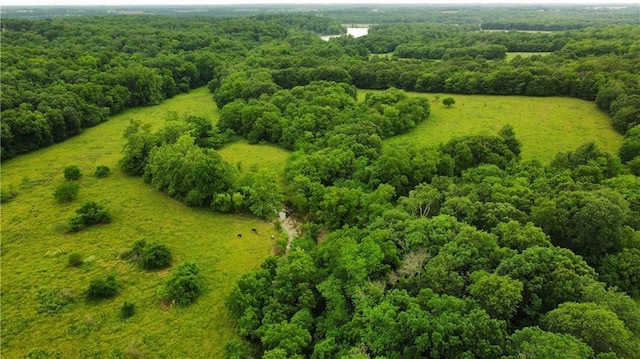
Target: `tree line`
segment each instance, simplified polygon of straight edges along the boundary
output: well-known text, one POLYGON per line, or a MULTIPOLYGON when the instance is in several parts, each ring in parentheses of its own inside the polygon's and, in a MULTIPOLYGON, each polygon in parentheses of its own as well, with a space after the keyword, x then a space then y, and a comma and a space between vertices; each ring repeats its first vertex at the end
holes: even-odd
POLYGON ((220 107, 236 98, 229 90, 241 91, 244 100, 317 81, 343 82, 365 89, 384 89, 393 87, 410 91, 542 96, 570 96, 596 101, 599 107, 611 114, 616 128, 623 133, 638 123, 639 65, 637 59, 640 50, 638 28, 614 26, 553 33, 479 32, 476 26, 427 23, 382 24, 371 27, 369 35, 361 38, 341 37, 323 43, 316 34, 339 31, 340 26, 334 19, 291 14, 222 19, 204 18, 181 19, 153 16, 113 17, 86 17, 46 20, 5 19, 2 23, 2 40, 6 50, 2 54, 2 160, 61 141, 103 121, 129 107, 151 105, 207 83, 220 107), (502 61, 507 51, 554 51, 549 55, 502 61), (228 84, 245 80, 244 87, 228 84), (371 55, 393 53, 391 57, 371 55))

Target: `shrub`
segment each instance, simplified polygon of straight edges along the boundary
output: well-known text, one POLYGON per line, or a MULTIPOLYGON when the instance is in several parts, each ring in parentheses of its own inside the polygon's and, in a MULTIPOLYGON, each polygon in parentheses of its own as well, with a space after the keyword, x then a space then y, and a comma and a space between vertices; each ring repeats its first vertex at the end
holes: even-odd
POLYGON ((18 194, 17 190, 14 189, 16 188, 10 187, 8 189, 4 188, 0 189, 0 203, 6 203, 12 201, 18 194))
POLYGON ((83 263, 83 256, 78 253, 70 253, 68 259, 68 265, 71 267, 78 267, 82 265, 83 263))
POLYGON ((135 314, 135 306, 132 302, 125 301, 121 307, 120 310, 120 315, 121 319, 127 319, 131 317, 135 314))
POLYGON ((69 166, 64 169, 64 176, 66 180, 72 181, 80 179, 82 176, 82 174, 80 170, 76 165, 71 165, 73 166, 69 166))
POLYGON ((444 98, 442 101, 443 105, 444 105, 448 108, 455 104, 456 102, 454 98, 448 97, 449 98, 444 98))
POLYGON ((95 174, 96 177, 101 178, 107 177, 110 173, 110 168, 106 166, 102 165, 101 166, 97 166, 94 174, 95 174))
POLYGON ((172 259, 172 255, 169 249, 165 244, 161 244, 156 242, 152 242, 144 247, 140 256, 140 261, 139 263, 142 268, 149 270, 165 268, 171 265, 172 259))
POLYGON ((58 185, 54 193, 54 197, 57 201, 61 203, 70 202, 76 199, 79 189, 79 183, 71 181, 66 181, 58 185))
POLYGON ((109 274, 106 279, 102 278, 93 278, 90 283, 86 293, 88 300, 96 300, 110 298, 114 297, 117 293, 118 289, 118 285, 114 274, 109 274))
POLYGON ((76 232, 91 225, 100 224, 106 224, 112 222, 112 217, 108 210, 103 206, 94 202, 87 202, 80 207, 76 212, 76 215, 70 219, 68 227, 68 232, 76 232))
POLYGON ((158 290, 160 298, 163 300, 171 300, 183 306, 189 305, 195 301, 204 289, 204 281, 199 273, 199 269, 195 263, 185 263, 178 266, 167 280, 158 290))
POLYGON ((60 312, 67 306, 73 303, 74 299, 72 295, 67 291, 55 290, 40 289, 37 294, 36 298, 38 302, 37 312, 40 313, 54 314, 60 312))
POLYGON ((142 255, 147 244, 145 239, 141 239, 141 240, 136 241, 133 246, 131 253, 133 254, 134 258, 134 259, 138 259, 142 255))

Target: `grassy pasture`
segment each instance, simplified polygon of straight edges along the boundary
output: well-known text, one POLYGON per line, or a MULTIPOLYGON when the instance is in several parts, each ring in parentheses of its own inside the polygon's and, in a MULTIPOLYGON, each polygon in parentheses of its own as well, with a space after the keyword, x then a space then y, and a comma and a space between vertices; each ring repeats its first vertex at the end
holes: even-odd
MULTIPOLYGON (((510 124, 514 127, 517 138, 522 142, 522 159, 538 159, 545 163, 549 163, 556 153, 570 151, 589 141, 594 141, 600 149, 615 155, 622 144, 623 137, 613 129, 608 115, 599 110, 593 102, 570 98, 472 95, 428 94, 411 93, 410 96, 424 96, 431 100, 431 115, 426 121, 420 124, 411 132, 388 139, 385 145, 393 145, 397 143, 410 142, 427 146, 435 146, 445 142, 454 137, 469 134, 496 134, 503 125, 510 124), (452 97, 457 101, 450 109, 441 104, 444 97, 452 97), (439 100, 435 101, 435 96, 439 96, 439 100)), ((362 90, 359 95, 363 98, 366 92, 362 90)))
POLYGON ((519 56, 523 58, 527 58, 536 55, 545 56, 551 54, 551 52, 507 52, 507 55, 506 60, 509 61, 513 59, 517 56, 519 56))
POLYGON ((288 151, 272 144, 264 144, 254 145, 250 144, 245 140, 240 140, 227 145, 219 150, 220 155, 229 163, 236 164, 240 163, 240 167, 244 170, 249 170, 253 168, 265 168, 277 174, 284 174, 286 160, 289 154, 288 151))
MULTIPOLYGON (((258 266, 269 254, 272 247, 271 234, 275 233, 272 223, 249 216, 217 214, 205 209, 190 208, 149 187, 141 179, 125 176, 116 168, 123 142, 122 135, 131 118, 160 126, 169 113, 197 115, 215 119, 217 109, 206 89, 202 88, 152 107, 132 109, 63 143, 2 163, 2 187, 18 190, 18 197, 1 207, 1 252, 2 358, 22 358, 39 350, 53 357, 68 358, 93 357, 160 358, 221 358, 224 343, 235 335, 222 301, 240 274, 258 266), (157 288, 172 270, 145 272, 118 258, 121 253, 131 248, 134 241, 142 238, 167 244, 173 252, 175 265, 184 262, 196 262, 206 279, 207 289, 193 306, 164 308, 158 300, 157 288), (76 234, 64 234, 62 228, 80 205, 89 199, 107 205, 115 220, 110 224, 91 228, 76 234), (82 295, 92 277, 115 273, 121 286, 120 293, 114 298, 95 303, 87 303, 82 295), (63 167, 78 164, 84 175, 80 182, 79 198, 69 204, 57 204, 53 197, 54 188, 63 181, 63 167), (73 297, 74 301, 55 314, 38 313, 40 290, 59 291, 73 297), (119 318, 120 307, 125 300, 135 304, 136 314, 125 321, 119 318), (79 268, 67 267, 68 255, 73 252, 80 253, 86 262, 79 268), (105 165, 111 168, 111 176, 101 179, 92 176, 97 165, 105 165), (257 228, 258 234, 252 233, 251 228, 257 228)), ((239 142, 225 151, 236 160, 250 146, 239 142)), ((251 152, 275 157, 276 149, 256 145, 251 152)), ((279 167, 247 155, 256 159, 255 165, 279 167)))

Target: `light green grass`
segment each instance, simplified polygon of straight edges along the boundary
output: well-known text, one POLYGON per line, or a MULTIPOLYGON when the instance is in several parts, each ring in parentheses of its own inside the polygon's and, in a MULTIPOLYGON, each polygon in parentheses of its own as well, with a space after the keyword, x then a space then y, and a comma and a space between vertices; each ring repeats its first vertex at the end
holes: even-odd
MULTIPOLYGON (((514 127, 517 138, 522 142, 522 159, 538 159, 545 163, 549 163, 557 153, 573 150, 588 141, 594 141, 600 149, 615 155, 621 146, 623 137, 614 130, 608 116, 597 108, 593 102, 570 98, 472 95, 457 95, 439 94, 439 100, 434 102, 436 94, 420 94, 412 93, 411 96, 424 96, 431 100, 431 115, 426 121, 418 125, 413 131, 387 140, 385 145, 392 145, 407 142, 428 146, 435 146, 445 142, 454 137, 470 134, 496 134, 505 124, 510 124, 514 127), (446 108, 441 102, 444 97, 453 97, 457 103, 450 108, 446 108)), ((365 91, 360 91, 361 99, 365 95, 365 91)))
POLYGON ((236 164, 240 163, 243 170, 249 170, 253 168, 264 168, 269 170, 276 174, 281 175, 284 173, 285 164, 290 152, 272 144, 250 144, 245 140, 239 140, 220 149, 219 152, 224 159, 229 163, 236 164))
POLYGON ((552 53, 550 52, 507 52, 507 55, 506 60, 509 61, 516 57, 517 56, 519 56, 523 58, 527 58, 535 55, 546 56, 552 53))
POLYGON ((122 135, 131 118, 159 126, 170 112, 203 116, 215 120, 217 109, 204 87, 156 106, 130 110, 63 143, 2 163, 2 186, 13 187, 20 192, 13 202, 1 204, 1 250, 2 358, 22 358, 31 351, 39 349, 62 358, 98 357, 107 358, 110 353, 123 352, 127 358, 221 358, 225 342, 236 335, 224 308, 223 300, 240 274, 258 266, 270 253, 272 247, 271 234, 275 234, 272 223, 249 216, 216 214, 206 209, 189 208, 148 186, 139 178, 127 177, 116 168, 123 142, 122 135), (145 272, 118 258, 119 254, 129 249, 134 241, 142 238, 167 244, 174 254, 174 266, 183 262, 196 262, 206 279, 207 289, 193 306, 163 308, 158 300, 157 287, 171 271, 145 272), (113 223, 70 235, 62 233, 62 228, 82 202, 94 200, 107 206, 115 217, 113 223), (86 303, 82 296, 90 278, 115 273, 123 288, 116 298, 96 303, 86 303), (56 186, 63 180, 63 168, 72 164, 78 165, 84 174, 80 182, 79 198, 70 204, 57 204, 52 196, 56 186), (59 314, 38 314, 36 295, 41 288, 66 290, 76 298, 76 302, 59 314), (95 258, 94 262, 81 268, 67 268, 68 254, 72 252, 95 258), (136 305, 136 315, 125 321, 119 321, 119 308, 125 300, 136 305), (92 176, 97 165, 105 165, 111 168, 110 176, 101 180, 92 176), (256 228, 259 234, 252 233, 251 228, 256 228))

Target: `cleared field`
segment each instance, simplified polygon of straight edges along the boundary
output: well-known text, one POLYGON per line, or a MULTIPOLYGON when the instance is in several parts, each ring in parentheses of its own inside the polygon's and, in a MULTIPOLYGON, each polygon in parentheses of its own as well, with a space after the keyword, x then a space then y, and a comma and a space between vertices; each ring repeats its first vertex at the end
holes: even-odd
POLYGON ((507 52, 507 55, 506 60, 509 61, 516 57, 517 56, 519 56, 523 58, 527 58, 536 55, 545 56, 551 54, 551 52, 507 52))
POLYGON ((265 168, 277 174, 283 174, 287 157, 291 153, 275 145, 267 144, 250 144, 245 140, 239 140, 224 147, 219 150, 220 155, 229 163, 234 164, 240 163, 242 169, 247 170, 253 168, 265 168))
MULTIPOLYGON (((20 193, 12 202, 1 204, 2 245, 1 250, 2 358, 16 358, 45 353, 50 357, 71 358, 89 357, 94 358, 221 358, 224 343, 235 335, 222 301, 240 274, 259 265, 270 253, 272 247, 271 234, 276 234, 272 223, 249 216, 217 214, 205 209, 190 208, 154 190, 140 179, 123 175, 116 167, 123 143, 122 134, 130 118, 160 126, 169 113, 197 115, 215 119, 217 109, 206 89, 202 88, 155 106, 130 110, 63 143, 2 163, 2 188, 12 187, 20 193), (131 247, 134 241, 142 238, 167 244, 173 252, 175 265, 185 262, 196 262, 206 279, 206 291, 193 306, 164 308, 158 299, 157 288, 172 269, 146 273, 118 256, 131 247), (88 199, 105 204, 113 214, 114 222, 74 234, 64 234, 62 228, 80 205, 88 199), (90 279, 114 272, 121 286, 120 293, 113 299, 92 303, 85 302, 84 294, 90 279), (54 188, 63 180, 63 168, 73 164, 78 165, 84 174, 80 182, 79 198, 68 204, 58 204, 53 197, 54 188), (62 307, 57 314, 38 313, 39 306, 47 301, 37 296, 41 290, 64 293, 74 298, 72 303, 62 307), (120 307, 126 301, 134 303, 136 314, 127 320, 119 319, 120 307), (87 262, 80 268, 68 268, 68 255, 73 252, 80 253, 87 262), (105 165, 111 168, 110 176, 101 180, 92 175, 97 165, 105 165)), ((273 148, 264 153, 257 145, 247 157, 259 159, 258 152, 269 158, 276 156, 273 148)), ((245 143, 231 145, 229 152, 244 153, 245 143)), ((276 166, 257 159, 256 166, 276 166)))
MULTIPOLYGON (((503 125, 510 124, 514 127, 517 138, 522 142, 522 159, 538 159, 545 163, 549 163, 556 153, 572 150, 588 141, 593 141, 603 150, 615 155, 621 146, 623 137, 612 128, 608 115, 597 109, 595 103, 571 98, 469 95, 429 94, 412 93, 411 96, 425 96, 431 100, 431 116, 409 133, 394 137, 386 141, 387 146, 406 141, 427 146, 434 146, 447 141, 454 137, 469 134, 496 134, 503 125), (444 97, 453 97, 457 102, 450 108, 446 108, 441 102, 444 97)), ((365 95, 366 91, 361 91, 360 97, 365 95)))

